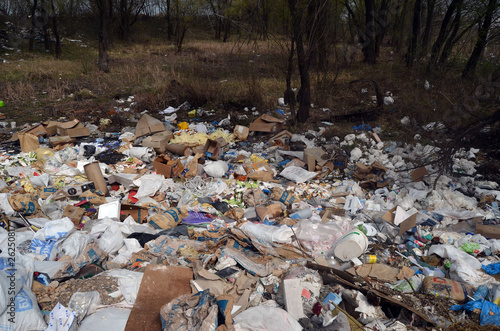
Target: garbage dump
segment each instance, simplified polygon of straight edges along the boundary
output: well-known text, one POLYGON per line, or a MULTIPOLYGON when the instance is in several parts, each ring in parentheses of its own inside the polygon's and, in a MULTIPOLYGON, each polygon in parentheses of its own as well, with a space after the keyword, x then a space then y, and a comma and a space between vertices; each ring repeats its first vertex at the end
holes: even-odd
POLYGON ((478 149, 460 150, 452 157, 453 173, 441 173, 433 161, 440 149, 431 145, 383 141, 380 128, 367 127, 342 137, 325 138, 323 127, 302 134, 292 133, 281 114, 262 114, 251 123, 232 125, 230 119, 204 123, 201 111, 169 107, 166 118, 143 112, 134 125, 113 133, 103 130, 110 120, 100 119, 101 126, 63 118, 47 122, 18 126, 2 145, 0 191, 1 224, 0 231, 0 280, 1 284, 0 330, 264 330, 397 330, 500 325, 500 237, 499 183, 486 180, 476 173, 478 149), (187 122, 172 116, 184 111, 187 122))

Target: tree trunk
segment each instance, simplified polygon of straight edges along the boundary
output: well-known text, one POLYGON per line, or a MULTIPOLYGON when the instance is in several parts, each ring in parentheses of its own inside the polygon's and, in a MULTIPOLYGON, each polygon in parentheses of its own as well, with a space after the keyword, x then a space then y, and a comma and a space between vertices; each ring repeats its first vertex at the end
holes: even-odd
POLYGON ((362 49, 364 56, 364 61, 370 64, 376 64, 376 26, 375 17, 374 4, 373 0, 364 0, 366 12, 365 13, 365 39, 363 44, 362 49))
POLYGON ((432 27, 432 23, 435 11, 434 12, 436 0, 427 0, 427 5, 426 22, 423 35, 422 37, 421 52, 421 56, 423 56, 427 51, 430 39, 431 31, 432 27))
POLYGON ((390 0, 383 0, 380 9, 374 18, 375 28, 375 52, 377 57, 380 52, 380 47, 386 34, 389 23, 389 12, 388 14, 390 0))
POLYGON ((33 5, 31 9, 31 24, 30 29, 29 48, 29 52, 33 52, 34 50, 34 42, 36 27, 36 14, 37 4, 37 0, 33 0, 33 5))
POLYGON ((49 21, 46 8, 46 4, 45 0, 41 0, 41 12, 42 26, 42 30, 44 38, 45 51, 51 51, 51 44, 49 31, 48 26, 48 21, 49 21))
POLYGON ((52 21, 54 37, 55 37, 55 55, 57 59, 60 59, 62 51, 61 49, 60 34, 59 36, 57 17, 54 2, 54 0, 51 0, 52 21))
MULTIPOLYGON (((120 0, 119 13, 120 17, 118 18, 120 19, 119 26, 119 36, 120 40, 127 40, 127 42, 130 38, 130 10, 131 10, 127 1, 128 0, 120 0)), ((132 6, 132 4, 129 5, 132 6)))
POLYGON ((462 11, 461 10, 461 6, 459 6, 452 24, 453 29, 449 37, 444 46, 442 51, 441 56, 438 62, 440 66, 444 65, 446 62, 448 58, 451 53, 453 47, 456 42, 455 37, 458 32, 460 26, 461 16, 462 11))
POLYGON ((482 53, 488 41, 488 34, 492 21, 494 13, 497 8, 497 0, 489 0, 486 13, 483 21, 478 30, 478 37, 473 51, 466 65, 462 74, 462 79, 468 79, 472 78, 475 74, 476 68, 482 53))
POLYGON ((166 0, 166 4, 167 6, 166 11, 167 29, 167 38, 168 40, 172 40, 173 32, 173 26, 171 18, 171 0, 166 0))
POLYGON ((289 105, 291 114, 291 124, 294 126, 296 123, 296 116, 295 109, 296 101, 295 94, 292 89, 291 84, 292 75, 293 71, 293 58, 295 50, 294 49, 294 40, 292 37, 291 44, 290 53, 289 53, 287 70, 286 77, 286 90, 284 93, 284 102, 289 105))
POLYGON ((97 0, 97 3, 99 15, 99 70, 105 72, 109 72, 109 57, 108 53, 109 41, 109 35, 111 22, 112 12, 112 0, 97 0))
POLYGON ((298 62, 298 67, 300 76, 301 86, 298 94, 299 106, 297 114, 297 120, 302 123, 306 122, 309 116, 310 103, 311 95, 310 88, 309 65, 309 61, 306 57, 306 53, 304 48, 303 35, 304 31, 302 13, 298 7, 300 1, 294 0, 288 0, 292 21, 293 38, 296 43, 298 62))
POLYGON ((447 10, 443 19, 439 33, 437 38, 435 42, 432 47, 431 54, 431 58, 429 64, 429 69, 434 68, 436 65, 442 48, 446 41, 449 34, 448 27, 452 18, 453 14, 463 1, 464 0, 452 0, 452 1, 447 10))
POLYGON ((420 26, 421 10, 422 0, 416 0, 414 7, 414 12, 411 37, 409 41, 408 51, 406 57, 406 63, 407 67, 411 67, 415 58, 416 51, 417 49, 420 32, 420 26))

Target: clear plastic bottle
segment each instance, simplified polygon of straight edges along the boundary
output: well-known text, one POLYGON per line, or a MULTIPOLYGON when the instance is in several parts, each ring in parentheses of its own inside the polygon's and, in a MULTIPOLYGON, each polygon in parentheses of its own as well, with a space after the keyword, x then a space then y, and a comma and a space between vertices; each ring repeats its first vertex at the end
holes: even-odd
POLYGON ((366 255, 362 255, 359 259, 365 264, 372 264, 376 263, 389 264, 391 261, 391 257, 384 254, 374 255, 376 254, 364 254, 366 255))

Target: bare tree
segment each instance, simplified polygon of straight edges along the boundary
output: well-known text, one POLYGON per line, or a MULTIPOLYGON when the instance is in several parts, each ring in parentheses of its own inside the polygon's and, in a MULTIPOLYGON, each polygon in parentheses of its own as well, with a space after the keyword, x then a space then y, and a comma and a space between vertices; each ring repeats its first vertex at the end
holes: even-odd
POLYGON ((463 71, 462 76, 463 79, 468 79, 473 77, 475 73, 476 69, 478 63, 482 53, 488 42, 488 35, 493 19, 493 17, 499 5, 499 0, 489 0, 487 4, 486 8, 484 12, 484 17, 481 22, 478 30, 478 34, 476 43, 473 51, 463 71))
POLYGON ((95 3, 98 17, 99 25, 99 70, 105 72, 109 72, 109 57, 108 53, 109 43, 109 36, 110 32, 113 9, 113 0, 96 0, 95 3))

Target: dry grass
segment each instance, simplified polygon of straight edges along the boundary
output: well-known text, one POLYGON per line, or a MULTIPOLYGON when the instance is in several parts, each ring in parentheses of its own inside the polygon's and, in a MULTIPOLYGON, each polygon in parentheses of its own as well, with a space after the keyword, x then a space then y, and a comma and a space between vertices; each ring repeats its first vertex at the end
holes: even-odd
MULTIPOLYGON (((65 41, 62 60, 55 60, 50 55, 22 53, 11 55, 10 63, 0 65, 0 98, 8 104, 2 111, 14 119, 36 120, 43 117, 43 107, 52 106, 60 110, 70 109, 79 114, 100 109, 105 113, 111 107, 110 102, 117 96, 136 95, 137 104, 136 111, 147 109, 153 111, 188 101, 195 107, 228 111, 239 111, 246 107, 256 107, 262 111, 276 109, 276 99, 282 96, 285 86, 283 69, 286 65, 283 40, 240 43, 214 41, 208 38, 193 39, 194 33, 186 40, 181 53, 177 53, 173 44, 160 39, 140 37, 133 43, 114 43, 110 53, 110 74, 98 72, 96 42, 90 41, 89 47, 84 48, 75 43, 65 41), (76 95, 84 89, 88 89, 95 95, 95 99, 87 100, 67 98, 71 94, 76 95)), ((443 110, 453 109, 452 103, 460 102, 471 93, 472 84, 463 84, 457 79, 445 79, 457 77, 458 72, 441 73, 433 77, 426 77, 422 67, 409 71, 403 64, 403 54, 392 54, 389 48, 383 48, 379 63, 376 67, 364 64, 359 54, 348 68, 341 68, 333 56, 328 73, 319 75, 312 71, 313 103, 319 108, 330 108, 335 116, 371 107, 369 96, 374 94, 371 86, 349 85, 350 81, 362 78, 376 81, 382 93, 391 90, 396 100, 394 107, 385 107, 378 120, 367 118, 353 118, 356 125, 368 120, 373 125, 381 125, 390 130, 402 130, 399 119, 407 115, 422 124, 442 118, 443 110), (436 87, 427 92, 423 87, 426 78, 436 87), (361 87, 369 87, 369 94, 361 94, 361 87)), ((330 120, 331 114, 318 109, 311 111, 311 122, 330 120)), ((292 85, 299 88, 298 76, 295 72, 292 85)), ((403 130, 406 135, 410 136, 409 130, 403 130)))

